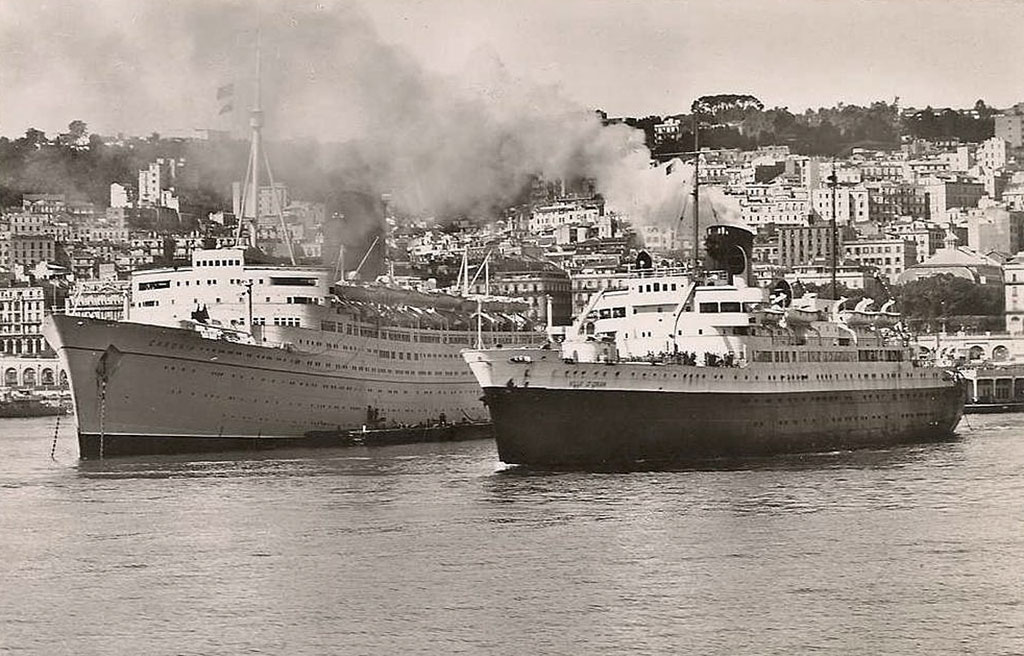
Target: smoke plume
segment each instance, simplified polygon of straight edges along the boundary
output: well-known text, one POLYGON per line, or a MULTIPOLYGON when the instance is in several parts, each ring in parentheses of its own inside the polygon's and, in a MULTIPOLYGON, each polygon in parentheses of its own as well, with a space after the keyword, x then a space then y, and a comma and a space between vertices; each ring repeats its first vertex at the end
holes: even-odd
MULTIPOLYGON (((261 97, 268 140, 312 138, 320 142, 347 142, 345 149, 327 150, 313 173, 344 170, 351 188, 373 193, 390 192, 395 209, 423 214, 480 216, 515 199, 535 174, 548 179, 593 177, 610 208, 629 215, 635 222, 670 222, 678 219, 684 194, 677 179, 652 169, 642 132, 623 125, 604 126, 594 112, 567 99, 558 89, 515 77, 487 50, 474 53, 459 76, 443 76, 429 71, 400 46, 386 43, 360 8, 347 4, 266 0, 259 3, 259 37, 263 51, 261 97)), ((87 3, 65 0, 48 4, 44 21, 27 9, 5 22, 0 42, 6 88, 24 88, 23 97, 53 103, 68 99, 70 118, 85 119, 94 131, 147 133, 158 128, 145 122, 212 127, 243 127, 255 95, 256 12, 251 0, 87 3), (216 90, 229 82, 235 86, 230 99, 217 99, 216 90)))

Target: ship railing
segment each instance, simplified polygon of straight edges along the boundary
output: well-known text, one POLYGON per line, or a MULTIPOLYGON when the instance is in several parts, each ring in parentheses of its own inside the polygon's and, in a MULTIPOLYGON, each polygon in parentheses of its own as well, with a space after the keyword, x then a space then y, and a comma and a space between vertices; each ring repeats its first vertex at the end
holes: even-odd
POLYGON ((665 352, 651 353, 641 356, 627 356, 619 357, 617 362, 638 364, 665 365, 678 365, 700 367, 729 368, 739 368, 747 366, 747 362, 744 357, 733 352, 728 352, 724 354, 712 352, 705 352, 701 354, 690 351, 680 351, 678 352, 665 352))
POLYGON ((629 272, 633 277, 642 279, 662 277, 688 277, 690 274, 690 269, 687 267, 665 267, 663 268, 639 269, 634 268, 629 272))

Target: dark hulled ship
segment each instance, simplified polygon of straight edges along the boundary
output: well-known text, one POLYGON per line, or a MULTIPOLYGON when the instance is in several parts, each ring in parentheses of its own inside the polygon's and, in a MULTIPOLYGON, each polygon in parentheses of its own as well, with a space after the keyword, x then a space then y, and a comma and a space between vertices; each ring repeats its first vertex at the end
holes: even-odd
POLYGON ((964 386, 957 374, 919 359, 914 344, 889 321, 890 313, 843 313, 840 302, 808 297, 792 299, 784 286, 769 290, 754 286, 749 268, 752 234, 743 227, 718 225, 708 228, 706 272, 638 269, 626 288, 599 291, 559 341, 540 348, 472 349, 463 354, 482 388, 494 425, 500 459, 505 463, 538 466, 598 466, 870 447, 949 438, 960 419, 964 404, 964 386))

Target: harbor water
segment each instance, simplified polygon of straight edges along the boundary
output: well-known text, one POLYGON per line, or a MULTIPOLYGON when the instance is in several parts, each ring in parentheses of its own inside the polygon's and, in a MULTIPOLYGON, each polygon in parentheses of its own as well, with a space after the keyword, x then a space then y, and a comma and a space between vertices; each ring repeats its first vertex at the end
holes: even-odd
POLYGON ((51 460, 55 418, 0 421, 0 653, 25 654, 795 654, 1024 654, 1024 415, 969 416, 955 442, 878 450, 714 463, 668 471, 549 473, 503 468, 490 441, 393 447, 277 452, 242 457, 140 458, 79 462, 70 419, 64 418, 51 460))

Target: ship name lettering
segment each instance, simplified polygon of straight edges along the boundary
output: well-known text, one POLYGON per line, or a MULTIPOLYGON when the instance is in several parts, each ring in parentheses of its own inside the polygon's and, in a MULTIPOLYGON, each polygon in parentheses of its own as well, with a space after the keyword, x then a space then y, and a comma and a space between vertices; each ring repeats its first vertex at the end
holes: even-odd
POLYGON ((569 381, 569 388, 599 388, 607 386, 607 381, 602 381, 573 380, 575 381, 569 381))

